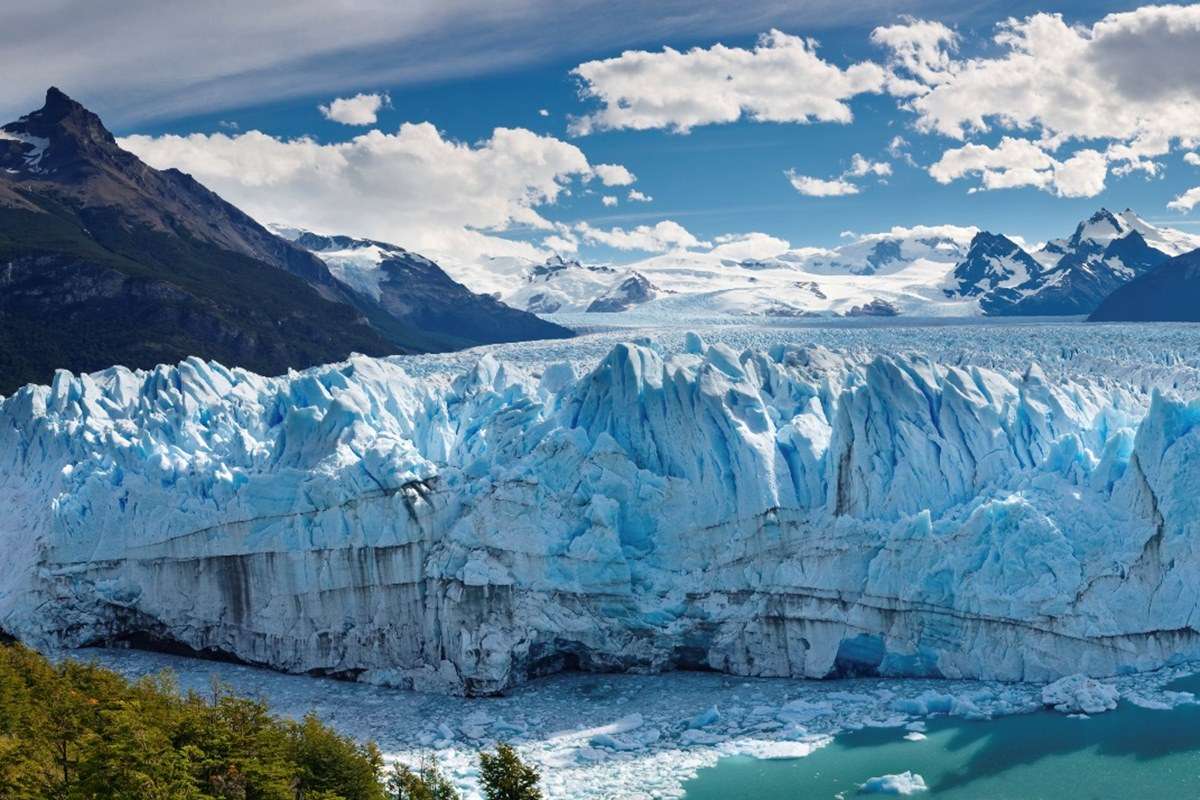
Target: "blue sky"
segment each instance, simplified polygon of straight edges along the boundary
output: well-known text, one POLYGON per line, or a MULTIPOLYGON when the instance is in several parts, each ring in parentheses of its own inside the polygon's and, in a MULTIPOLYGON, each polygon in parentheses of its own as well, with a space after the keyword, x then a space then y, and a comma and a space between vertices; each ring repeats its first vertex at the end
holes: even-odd
MULTIPOLYGON (((637 176, 634 185, 607 187, 565 169, 558 179, 567 189, 549 201, 531 202, 539 221, 512 220, 489 227, 488 234, 544 248, 547 222, 567 232, 585 258, 628 261, 647 256, 646 250, 618 250, 578 232, 581 222, 595 230, 630 229, 671 219, 700 241, 758 231, 797 246, 836 246, 845 231, 867 232, 920 224, 974 225, 1038 240, 1067 234, 1079 220, 1101 206, 1134 208, 1146 218, 1188 228, 1200 214, 1166 205, 1200 183, 1200 167, 1184 161, 1196 144, 1177 139, 1187 120, 1161 132, 1171 144, 1150 157, 1154 167, 1122 171, 1108 148, 1133 141, 1132 126, 1095 136, 1090 123, 1004 122, 1004 97, 974 110, 990 116, 988 128, 961 139, 917 128, 920 115, 904 105, 913 98, 869 90, 844 99, 853 121, 761 122, 750 119, 697 125, 684 134, 670 128, 597 130, 580 136, 569 129, 570 118, 594 112, 604 104, 580 96, 582 80, 571 71, 588 61, 618 57, 624 51, 723 47, 751 53, 759 36, 772 28, 819 41, 818 58, 841 71, 866 60, 889 69, 889 51, 871 39, 876 26, 904 24, 903 15, 943 23, 957 38, 947 50, 955 60, 1004 58, 1013 48, 993 41, 999 23, 1010 16, 1019 20, 1049 9, 1038 3, 864 3, 857 13, 797 14, 792 5, 750 4, 745 15, 640 13, 635 3, 610 18, 591 4, 580 15, 593 26, 586 36, 565 28, 561 15, 545 12, 547 29, 531 35, 528 51, 495 33, 452 37, 454 25, 441 20, 409 39, 410 49, 454 41, 445 70, 397 68, 399 43, 380 40, 337 47, 303 60, 303 40, 286 55, 227 74, 182 73, 165 80, 99 82, 83 73, 45 76, 108 119, 116 134, 156 140, 142 157, 180 164, 258 216, 288 214, 286 204, 258 212, 255 200, 271 186, 249 186, 196 154, 197 145, 215 153, 212 141, 192 141, 186 154, 166 145, 195 133, 235 138, 255 129, 283 142, 307 137, 322 145, 344 142, 375 128, 389 134, 405 123, 430 122, 445 140, 479 146, 499 127, 524 129, 581 150, 589 164, 620 164, 637 176), (966 172, 940 184, 929 170, 948 151, 976 145, 995 150, 1006 137, 1035 141, 1059 166, 1081 150, 1110 153, 1100 191, 1059 186, 1055 166, 1036 174, 1034 185, 981 190, 982 174, 966 172), (787 173, 838 181, 856 154, 891 171, 848 179, 858 193, 839 196, 806 196, 793 187, 787 173), (317 106, 362 92, 389 96, 373 125, 349 126, 326 118, 317 106), (651 203, 627 200, 630 188, 653 197, 651 203), (902 152, 888 150, 897 135, 908 142, 902 152), (477 46, 479 63, 459 63, 477 46), (555 41, 557 33, 580 42, 573 46, 555 41), (1065 140, 1044 144, 1054 134, 1065 140)), ((1137 3, 1069 2, 1054 7, 1090 41, 1100 41, 1095 25, 1106 13, 1138 9, 1137 3)), ((336 231, 375 236, 394 230, 377 209, 394 205, 396 220, 409 213, 420 182, 396 199, 377 193, 362 230, 336 231)), ((33 73, 0 98, 0 107, 16 106, 41 78, 33 73)), ((1122 81, 1120 59, 1110 75, 1101 68, 1091 81, 1122 81)), ((1069 84, 1022 88, 1039 94, 1074 91, 1069 84)), ((538 14, 519 12, 522 30, 537 30, 538 14)), ((397 226, 395 235, 410 238, 420 216, 397 226)), ((455 203, 438 195, 430 204, 444 204, 448 220, 457 213, 455 203)), ((309 207, 300 223, 324 221, 309 207)), ((1005 172, 998 182, 1022 182, 1017 172, 1005 172)), ((203 39, 206 47, 222 33, 219 24, 203 39)), ((467 228, 486 217, 463 212, 467 228)), ((354 227, 353 216, 329 221, 354 227)))

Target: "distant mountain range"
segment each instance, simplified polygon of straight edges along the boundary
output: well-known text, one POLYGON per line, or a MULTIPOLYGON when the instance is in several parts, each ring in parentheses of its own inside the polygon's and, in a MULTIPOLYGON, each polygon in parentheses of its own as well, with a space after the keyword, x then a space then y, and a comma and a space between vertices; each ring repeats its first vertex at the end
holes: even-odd
POLYGON ((7 393, 27 382, 48 382, 56 368, 90 372, 116 364, 149 367, 195 355, 268 374, 340 359, 355 351, 371 355, 453 349, 473 344, 530 337, 569 336, 570 331, 466 290, 433 264, 390 259, 379 282, 379 296, 338 277, 321 257, 272 233, 181 171, 154 169, 120 148, 97 116, 52 87, 42 108, 0 128, 0 393, 7 393))
POLYGON ((1091 313, 1111 292, 1182 254, 1200 248, 1200 237, 1150 224, 1128 209, 1117 214, 1102 208, 1077 226, 1072 235, 1029 248, 1010 237, 969 227, 925 226, 857 237, 834 249, 801 248, 766 257, 737 257, 721 250, 672 252, 622 266, 587 264, 557 256, 543 263, 512 258, 492 259, 480 264, 446 264, 459 279, 481 291, 490 291, 508 303, 540 314, 637 311, 654 316, 713 314, 775 316, 1082 316, 1091 313))

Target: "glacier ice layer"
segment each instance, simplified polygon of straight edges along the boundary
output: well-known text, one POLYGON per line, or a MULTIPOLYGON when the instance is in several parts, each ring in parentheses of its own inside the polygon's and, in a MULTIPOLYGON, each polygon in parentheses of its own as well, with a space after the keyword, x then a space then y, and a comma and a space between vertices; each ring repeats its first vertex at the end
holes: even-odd
POLYGON ((1200 655, 1195 613, 1200 583, 1200 404, 1107 381, 1050 381, 1036 365, 1019 372, 938 363, 922 356, 840 354, 823 348, 782 345, 741 353, 689 334, 682 352, 664 354, 652 343, 618 344, 590 371, 565 363, 519 368, 486 355, 460 375, 413 378, 398 360, 362 358, 273 379, 196 360, 144 373, 115 369, 24 388, 0 404, 0 630, 42 647, 128 640, 167 643, 294 671, 339 675, 412 688, 490 695, 536 676, 567 669, 652 671, 693 667, 754 676, 895 675, 1042 681, 1081 672, 1101 677, 1200 655))

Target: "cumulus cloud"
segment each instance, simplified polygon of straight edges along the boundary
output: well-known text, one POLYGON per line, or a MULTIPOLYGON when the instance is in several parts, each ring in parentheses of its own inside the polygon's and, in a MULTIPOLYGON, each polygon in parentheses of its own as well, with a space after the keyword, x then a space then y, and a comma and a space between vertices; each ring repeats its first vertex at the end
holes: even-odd
POLYGON ((538 256, 535 246, 494 235, 517 227, 553 231, 553 225, 538 212, 538 207, 555 203, 571 181, 592 175, 592 168, 583 152, 573 144, 523 129, 496 128, 488 139, 472 145, 445 138, 431 123, 404 123, 393 134, 374 130, 341 142, 322 144, 308 138, 284 140, 254 130, 240 135, 132 136, 120 140, 121 145, 157 168, 176 167, 192 175, 261 221, 278 221, 319 231, 369 236, 433 254, 444 253, 470 259, 482 254, 538 256))
POLYGON ((743 117, 762 122, 850 122, 853 114, 847 101, 859 94, 882 91, 886 76, 882 67, 867 61, 843 69, 818 57, 816 41, 773 30, 761 36, 752 50, 716 44, 683 52, 665 47, 661 52, 627 51, 616 57, 582 63, 571 73, 580 80, 582 97, 599 101, 600 109, 571 121, 570 131, 577 136, 608 129, 669 129, 682 134, 699 125, 735 122, 743 117))
POLYGON ((752 232, 744 234, 728 234, 715 237, 715 245, 711 252, 724 258, 740 260, 747 259, 765 259, 779 255, 791 249, 790 243, 786 240, 759 232, 752 232))
POLYGON ((1184 155, 1184 161, 1188 164, 1195 166, 1200 166, 1200 153, 1194 152, 1189 152, 1184 155))
POLYGON ((618 198, 614 196, 603 196, 601 199, 602 204, 606 207, 612 207, 618 205, 618 198))
POLYGON ((360 126, 376 124, 378 111, 390 102, 387 94, 370 94, 360 93, 352 97, 346 98, 337 98, 327 105, 319 105, 318 108, 322 115, 328 119, 347 125, 360 126))
POLYGON ((789 169, 784 172, 794 189, 802 195, 814 197, 828 197, 859 194, 859 189, 857 185, 841 178, 829 180, 801 174, 789 169))
POLYGON ((625 186, 630 185, 636 181, 636 176, 622 165, 610 164, 597 164, 592 168, 594 173, 601 181, 604 186, 625 186))
POLYGON ((851 167, 844 173, 843 177, 863 177, 869 175, 884 177, 892 175, 892 168, 890 164, 886 162, 875 162, 868 159, 856 152, 852 157, 851 167))
POLYGON ((898 95, 917 95, 927 93, 929 86, 945 82, 956 65, 952 55, 958 46, 958 35, 941 22, 909 19, 902 24, 876 28, 871 35, 871 41, 891 52, 889 83, 889 91, 898 95), (896 72, 902 72, 912 77, 904 77, 896 72))
POLYGON ((838 178, 826 179, 800 174, 793 170, 786 170, 785 174, 791 184, 800 194, 813 197, 832 197, 859 194, 860 186, 851 179, 873 175, 881 179, 892 174, 891 163, 873 161, 856 152, 852 157, 850 166, 838 178))
POLYGON ((880 28, 872 38, 892 50, 894 61, 925 86, 921 94, 908 102, 921 128, 961 139, 973 131, 986 131, 992 124, 1003 128, 1039 129, 1050 138, 1131 140, 1149 132, 1169 136, 1193 136, 1200 103, 1200 63, 1193 56, 1200 51, 1200 6, 1150 6, 1106 16, 1090 27, 1068 25, 1059 14, 1038 13, 1021 20, 1010 19, 1000 25, 994 41, 1003 51, 996 57, 953 60, 947 41, 931 52, 927 41, 918 58, 911 47, 895 42, 880 28))
POLYGON ((917 20, 874 30, 871 40, 888 51, 888 91, 902 98, 902 107, 913 113, 917 129, 968 142, 981 134, 999 130, 1009 133, 997 148, 973 144, 948 151, 929 171, 942 183, 968 174, 981 176, 975 190, 1031 185, 1067 197, 1093 196, 1103 190, 1107 174, 1124 175, 1137 171, 1153 177, 1163 172, 1159 158, 1170 153, 1174 146, 1195 147, 1200 99, 1200 4, 1149 6, 1107 15, 1092 24, 1069 25, 1059 14, 1040 13, 999 23, 993 38, 997 53, 973 58, 958 58, 959 35, 939 23, 917 20), (1088 143, 1088 148, 1067 156, 1054 155, 1072 141, 1088 143), (1017 145, 1017 132, 1027 138, 1017 145))
POLYGON ((632 189, 628 192, 627 199, 631 202, 650 202, 654 199, 651 196, 647 195, 636 189, 632 189))
POLYGON ((575 230, 586 242, 611 247, 618 250, 652 252, 663 252, 701 247, 705 248, 712 247, 711 243, 700 240, 679 224, 671 220, 663 220, 652 226, 644 225, 628 230, 616 226, 607 230, 596 228, 585 222, 576 225, 575 230))
POLYGON ((948 150, 929 169, 930 174, 938 183, 946 184, 969 175, 978 175, 980 182, 976 188, 986 190, 1023 187, 1032 187, 1045 190, 1063 197, 1092 197, 1104 190, 1108 163, 1103 154, 1091 149, 1080 150, 1064 161, 1059 161, 1035 143, 1025 139, 1004 137, 997 147, 974 144, 948 150))
POLYGON ((1190 212, 1196 205, 1200 204, 1200 187, 1195 187, 1188 190, 1175 198, 1167 204, 1168 208, 1184 213, 1190 212))
POLYGON ((542 108, 538 110, 539 116, 544 117, 549 117, 550 113, 548 109, 542 108))
POLYGON ((578 241, 574 236, 568 235, 563 236, 556 234, 552 234, 542 239, 542 245, 546 248, 557 253, 575 253, 578 249, 578 241))

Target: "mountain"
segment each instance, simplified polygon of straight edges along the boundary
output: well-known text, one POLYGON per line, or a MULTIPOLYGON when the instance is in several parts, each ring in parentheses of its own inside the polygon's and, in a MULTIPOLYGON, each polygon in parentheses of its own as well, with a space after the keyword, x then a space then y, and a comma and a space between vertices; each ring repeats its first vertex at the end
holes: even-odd
POLYGON ((919 226, 913 229, 895 229, 889 232, 856 237, 850 241, 831 250, 784 257, 802 264, 806 271, 821 274, 847 274, 867 276, 892 273, 902 270, 919 259, 941 262, 952 261, 963 257, 974 229, 951 226, 919 226))
POLYGON ((325 236, 306 231, 276 227, 276 232, 319 257, 339 280, 361 296, 381 306, 392 318, 421 331, 440 349, 453 349, 481 344, 570 337, 573 331, 506 305, 490 295, 476 294, 452 279, 432 260, 390 243, 344 236, 325 236))
POLYGON ((663 293, 641 273, 633 272, 590 303, 587 309, 588 313, 611 313, 620 312, 648 302, 663 293))
POLYGON ((1040 278, 1043 266, 1012 240, 1002 235, 981 231, 972 240, 965 258, 952 271, 952 287, 945 290, 947 297, 978 297, 981 309, 987 314, 1001 314, 1021 301, 1022 287, 1029 286, 1040 278))
POLYGON ((58 367, 88 373, 117 363, 142 368, 195 355, 269 374, 341 359, 353 351, 373 355, 446 349, 462 342, 423 332, 409 315, 403 319, 339 281, 319 257, 275 235, 181 171, 153 169, 120 147, 98 117, 57 89, 51 87, 42 108, 0 129, 0 394, 29 382, 48 382, 58 367))
POLYGON ((1122 286, 1109 295, 1089 317, 1089 321, 1161 321, 1200 322, 1200 249, 1173 258, 1122 286))
POLYGON ((954 267, 955 286, 947 290, 948 296, 978 297, 980 307, 987 315, 1063 316, 1091 313, 1111 292, 1159 266, 1173 256, 1200 245, 1200 238, 1150 225, 1128 209, 1117 214, 1103 208, 1079 224, 1069 238, 1049 241, 1032 255, 1007 238, 988 233, 976 237, 966 259, 954 267))

